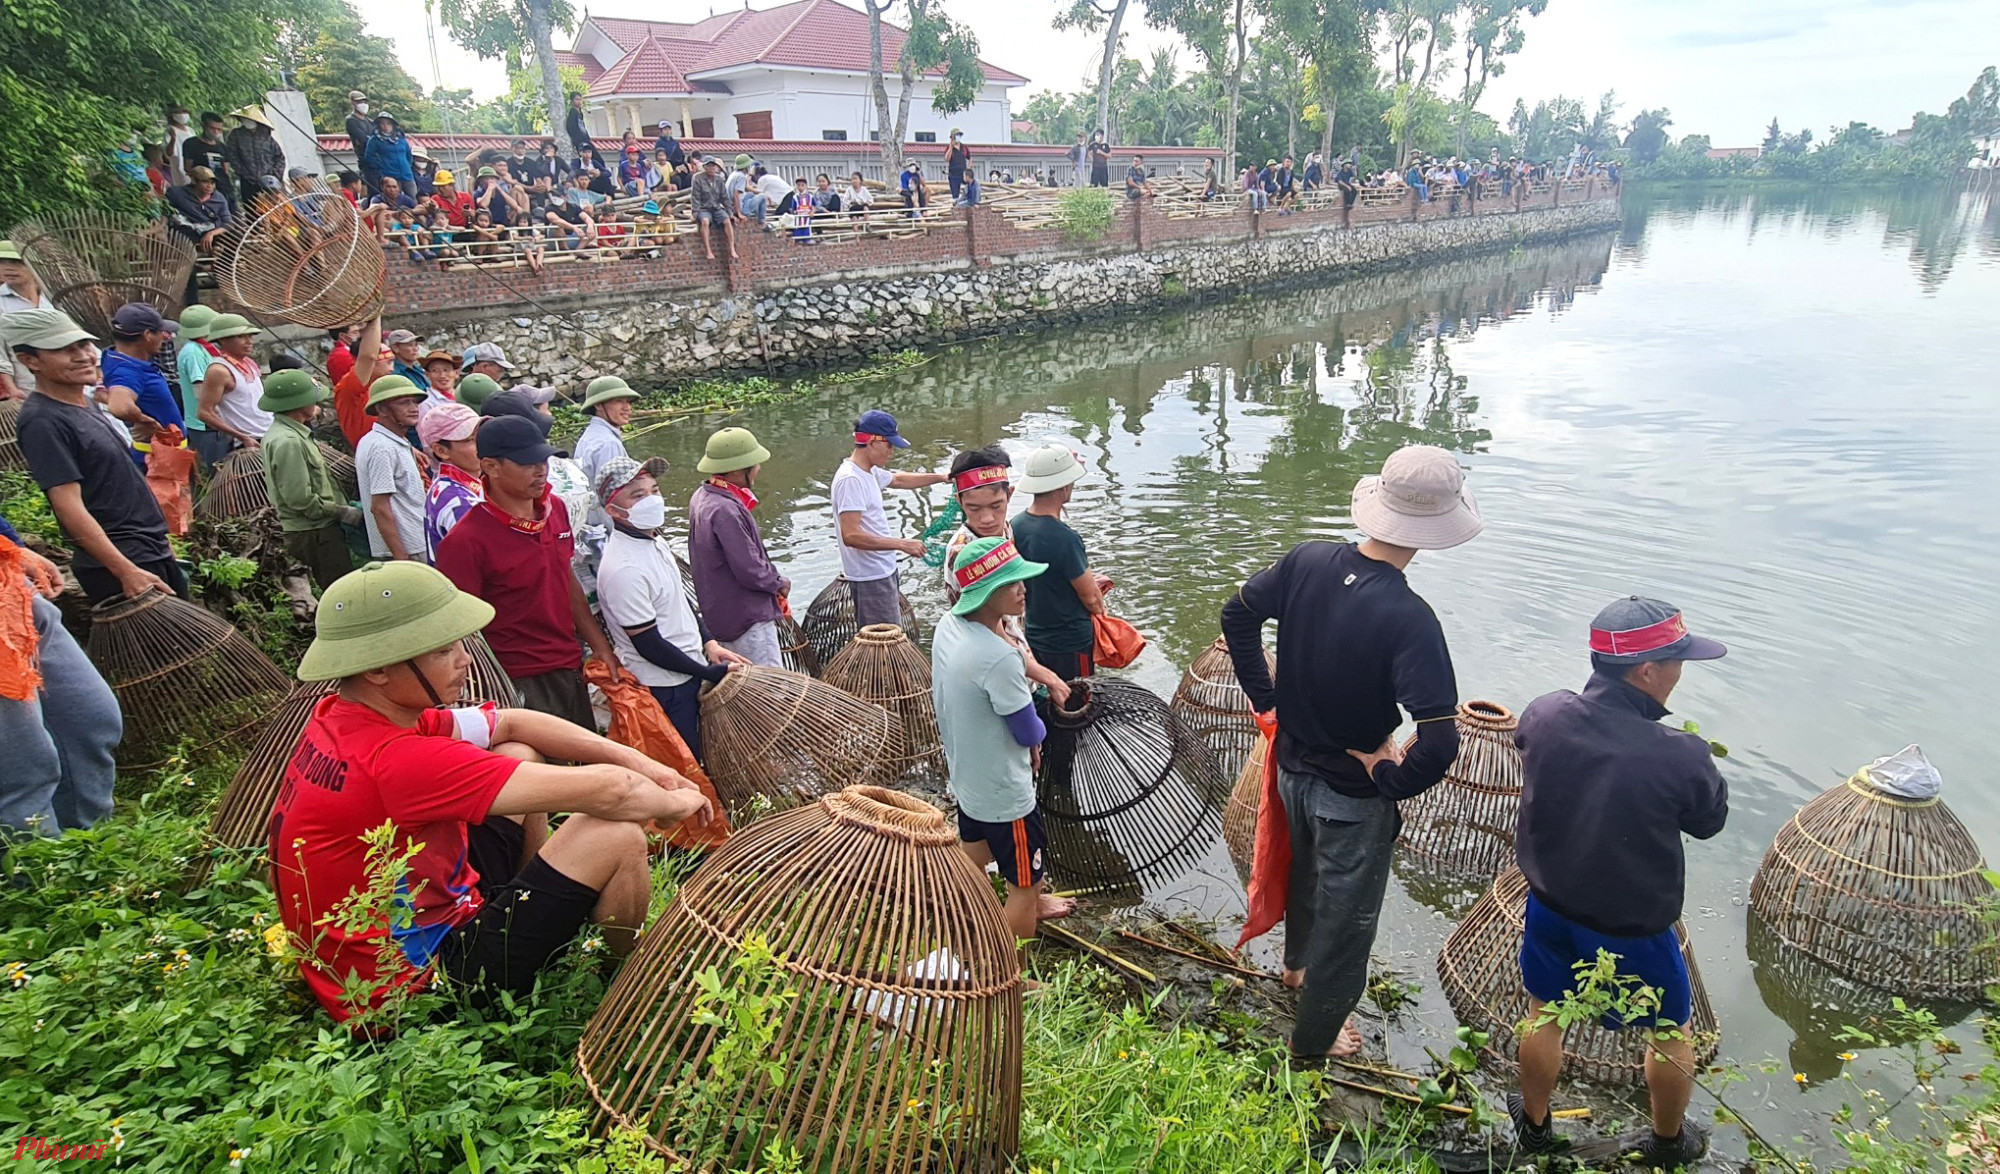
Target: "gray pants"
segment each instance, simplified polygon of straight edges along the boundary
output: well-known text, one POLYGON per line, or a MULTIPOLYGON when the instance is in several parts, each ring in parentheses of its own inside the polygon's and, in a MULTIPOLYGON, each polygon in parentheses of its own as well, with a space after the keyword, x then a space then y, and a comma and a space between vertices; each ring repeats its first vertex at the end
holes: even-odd
POLYGON ((902 620, 899 572, 885 578, 862 581, 849 581, 854 600, 857 625, 862 628, 874 625, 900 625, 902 620))
POLYGON ((0 777, 0 826, 54 836, 66 830, 88 828, 111 811, 115 771, 113 753, 122 736, 122 715, 115 695, 62 624, 60 610, 38 595, 32 602, 43 684, 36 696, 24 702, 0 697, 0 756, 7 764, 0 777))
POLYGON ((1281 769, 1279 787, 1290 830, 1292 862, 1287 898, 1285 968, 1305 971, 1291 1044, 1294 1055, 1315 1058, 1328 1053, 1366 988, 1370 958, 1401 819, 1396 803, 1386 798, 1359 799, 1343 795, 1316 776, 1281 769))
POLYGON ((763 621, 753 625, 736 639, 720 641, 724 648, 743 656, 758 665, 781 668, 786 667, 777 632, 775 621, 763 621))

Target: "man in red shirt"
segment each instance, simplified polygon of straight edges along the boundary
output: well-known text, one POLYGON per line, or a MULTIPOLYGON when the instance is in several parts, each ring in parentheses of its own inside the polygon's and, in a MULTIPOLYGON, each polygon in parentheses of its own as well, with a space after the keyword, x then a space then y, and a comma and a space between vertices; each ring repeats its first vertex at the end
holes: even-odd
POLYGON ((364 327, 354 347, 351 367, 334 385, 333 400, 339 425, 352 451, 372 427, 375 420, 367 411, 368 388, 378 376, 390 373, 394 360, 393 353, 382 344, 382 322, 379 316, 364 327))
POLYGON ((475 206, 474 198, 469 194, 458 190, 453 173, 447 170, 439 170, 433 178, 434 190, 432 200, 434 207, 443 211, 449 224, 456 229, 469 225, 475 206))
POLYGON ((562 500, 551 493, 546 464, 555 451, 535 422, 515 415, 489 418, 477 432, 477 450, 486 499, 468 511, 438 545, 433 563, 461 590, 494 606, 499 616, 486 630, 488 642, 520 693, 523 705, 594 729, 594 719, 583 677, 579 639, 621 679, 632 679, 616 657, 572 569, 575 527, 562 500))
POLYGON ((472 659, 461 642, 490 622, 494 610, 419 562, 373 563, 336 581, 326 592, 315 640, 298 667, 302 681, 339 681, 337 692, 318 703, 290 761, 271 817, 268 845, 280 914, 308 986, 335 1019, 367 1033, 396 1027, 395 991, 424 989, 440 972, 484 998, 497 988, 527 994, 541 971, 587 921, 604 928, 608 947, 629 951, 645 918, 651 883, 644 829, 709 818, 709 804, 687 779, 627 748, 532 710, 456 707, 472 659), (386 825, 392 832, 387 856, 372 851, 365 836, 386 825), (552 836, 543 812, 572 812, 552 836), (367 906, 370 889, 380 890, 387 908, 367 906), (558 768, 549 757, 581 764, 558 768))

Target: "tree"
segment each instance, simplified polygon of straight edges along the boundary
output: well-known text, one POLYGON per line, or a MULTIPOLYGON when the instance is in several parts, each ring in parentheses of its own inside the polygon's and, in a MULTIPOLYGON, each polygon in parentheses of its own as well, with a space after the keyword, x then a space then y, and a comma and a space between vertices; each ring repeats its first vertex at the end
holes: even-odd
POLYGON ((1988 65, 1978 76, 1963 98, 1954 100, 1947 109, 1946 117, 1971 139, 1986 139, 2000 134, 2000 70, 1988 65))
MULTIPOLYGON (((1069 0, 1069 7, 1060 12, 1052 24, 1058 30, 1079 28, 1089 31, 1104 30, 1104 43, 1099 69, 1097 129, 1104 130, 1108 144, 1112 79, 1117 60, 1122 21, 1130 0, 1110 0, 1108 6, 1101 0, 1069 0)), ((863 0, 871 5, 875 0, 863 0)))
POLYGON ((1375 88, 1376 70, 1369 43, 1374 11, 1362 0, 1267 0, 1274 27, 1306 59, 1305 88, 1312 101, 1306 112, 1308 124, 1320 130, 1320 153, 1331 159, 1341 93, 1375 88))
POLYGON ((1846 127, 1830 128, 1828 139, 1822 149, 1830 148, 1843 150, 1856 154, 1873 154, 1882 147, 1885 137, 1882 131, 1865 122, 1852 120, 1846 127))
MULTIPOLYGON (((521 46, 527 45, 540 76, 542 109, 550 128, 560 127, 565 121, 567 100, 553 42, 554 29, 573 29, 577 15, 569 0, 424 0, 427 8, 437 13, 458 43, 483 58, 505 58, 511 70, 519 61, 521 46)), ((558 149, 567 158, 573 149, 565 136, 557 135, 558 149)))
POLYGON ((1226 102, 1223 125, 1224 172, 1233 172, 1236 166, 1237 127, 1241 109, 1241 84, 1246 55, 1248 0, 1145 0, 1147 23, 1157 28, 1172 28, 1195 50, 1211 73, 1218 72, 1218 65, 1226 65, 1226 102))
POLYGON ((1584 129, 1579 141, 1585 147, 1593 151, 1607 149, 1617 144, 1620 136, 1620 128, 1615 116, 1620 104, 1615 97, 1615 91, 1607 91, 1601 98, 1596 112, 1584 129))
POLYGON ((1525 41, 1525 33, 1521 26, 1523 16, 1538 15, 1546 9, 1548 0, 1469 0, 1464 9, 1466 29, 1464 78, 1461 91, 1459 131, 1457 154, 1465 155, 1467 120, 1490 79, 1505 72, 1505 57, 1519 52, 1525 41))
POLYGON ((1764 139, 1761 145, 1763 153, 1768 154, 1775 152, 1780 146, 1784 137, 1778 119, 1774 117, 1768 128, 1764 139))
POLYGON ((1396 110, 1390 122, 1397 136, 1397 165, 1400 169, 1407 161, 1410 127, 1416 124, 1414 105, 1419 94, 1426 91, 1439 53, 1450 49, 1457 35, 1452 20, 1459 7, 1459 0, 1391 0, 1384 12, 1393 55, 1396 81, 1396 110), (1419 44, 1424 48, 1420 70, 1413 55, 1419 44))
POLYGON ((1672 124, 1670 113, 1666 108, 1641 110, 1635 117, 1623 145, 1631 151, 1634 161, 1641 164, 1649 164, 1655 161, 1668 142, 1666 128, 1672 124))
POLYGON ((945 115, 968 108, 986 83, 975 34, 943 13, 941 0, 863 0, 870 26, 870 74, 877 119, 878 141, 886 175, 895 176, 903 167, 903 145, 908 129, 908 115, 917 76, 935 72, 932 107, 945 115), (884 15, 900 4, 907 22, 904 41, 897 62, 900 90, 892 123, 884 74, 882 31, 884 15))
POLYGON ((307 98, 316 118, 326 124, 318 129, 338 134, 348 105, 347 93, 358 88, 370 97, 372 114, 391 113, 410 130, 429 129, 432 111, 420 84, 398 63, 391 40, 365 33, 360 17, 345 0, 340 0, 297 49, 294 81, 307 98))

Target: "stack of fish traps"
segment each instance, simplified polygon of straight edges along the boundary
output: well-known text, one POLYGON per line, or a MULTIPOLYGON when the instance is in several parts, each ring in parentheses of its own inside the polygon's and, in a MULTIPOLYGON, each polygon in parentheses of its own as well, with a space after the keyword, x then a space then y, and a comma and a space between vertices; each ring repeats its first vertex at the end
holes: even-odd
MULTIPOLYGON (((835 578, 809 605, 801 626, 811 643, 814 656, 821 666, 830 665, 836 655, 858 635, 861 627, 856 616, 851 582, 843 575, 835 578)), ((908 598, 899 592, 900 623, 913 643, 921 643, 921 632, 918 620, 908 598)))
POLYGON ((735 824, 747 821, 760 801, 777 810, 810 801, 852 784, 892 782, 901 769, 904 736, 896 718, 886 710, 803 674, 765 666, 750 666, 732 671, 719 682, 703 687, 700 717, 704 756, 712 779, 735 824))
MULTIPOLYGON (((1211 748, 1224 775, 1233 779, 1261 740, 1252 708, 1239 682, 1226 642, 1219 637, 1188 666, 1170 705, 1177 717, 1211 748)), ((1276 660, 1266 652, 1267 666, 1275 679, 1276 660)))
MULTIPOLYGON (((270 507, 269 483, 263 451, 259 448, 238 450, 218 464, 206 490, 196 505, 196 515, 211 520, 241 518, 270 507)), ((347 501, 358 500, 358 476, 353 457, 322 442, 318 442, 331 480, 347 501)))
POLYGON ((604 1129, 633 1129, 676 1170, 754 1168, 774 1141, 794 1148, 801 1169, 863 1173, 1008 1170, 1018 1139, 1023 1041, 1021 980, 1016 947, 984 874, 967 857, 942 812, 915 798, 880 788, 856 786, 739 830, 690 878, 622 966, 577 1046, 577 1067, 604 1129), (728 1056, 730 1009, 753 1000, 771 1001, 774 1036, 751 1056, 728 1056))
POLYGON ((126 770, 164 763, 184 741, 197 741, 205 746, 226 745, 249 736, 287 697, 292 682, 263 652, 226 621, 161 589, 109 600, 92 609, 87 654, 117 697, 126 724, 116 761, 126 770))
POLYGON ((1523 784, 1522 760, 1513 737, 1519 722, 1513 712, 1493 702, 1477 700, 1460 704, 1455 720, 1459 736, 1459 753, 1438 784, 1399 805, 1404 823, 1398 846, 1421 859, 1431 871, 1483 884, 1514 863, 1516 834, 1523 784))
POLYGON ((785 667, 792 671, 815 677, 822 675, 823 666, 810 639, 798 621, 788 613, 781 615, 777 622, 778 638, 785 667))
POLYGON ((0 471, 25 470, 27 465, 18 440, 18 418, 24 401, 17 399, 0 400, 0 471))
POLYGON ((827 665, 823 677, 825 683, 887 710, 897 719, 904 741, 892 764, 897 779, 920 771, 941 779, 947 771, 932 693, 932 672, 930 662, 897 625, 870 625, 827 665))
MULTIPOLYGON (((1524 988, 1519 959, 1523 941, 1527 883, 1519 869, 1509 867, 1471 908, 1443 946, 1436 964, 1445 994, 1460 1023, 1491 1034, 1493 1047, 1510 1070, 1518 1027, 1529 1014, 1529 996, 1524 988)), ((1640 1085, 1651 1034, 1639 1028, 1610 1032, 1594 1020, 1572 1024, 1563 1035, 1565 1073, 1599 1084, 1640 1085)), ((1673 926, 1690 976, 1692 991, 1692 1025, 1698 1066, 1711 1062, 1718 1051, 1718 1025, 1683 923, 1673 926)))

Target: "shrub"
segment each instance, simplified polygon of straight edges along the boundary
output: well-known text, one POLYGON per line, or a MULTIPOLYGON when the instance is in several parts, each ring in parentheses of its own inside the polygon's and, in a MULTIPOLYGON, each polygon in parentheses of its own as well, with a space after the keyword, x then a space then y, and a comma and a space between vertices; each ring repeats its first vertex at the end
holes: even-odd
POLYGON ((1108 188, 1087 187, 1065 191, 1058 197, 1055 218, 1067 238, 1077 242, 1101 240, 1109 230, 1115 217, 1116 204, 1108 188))

